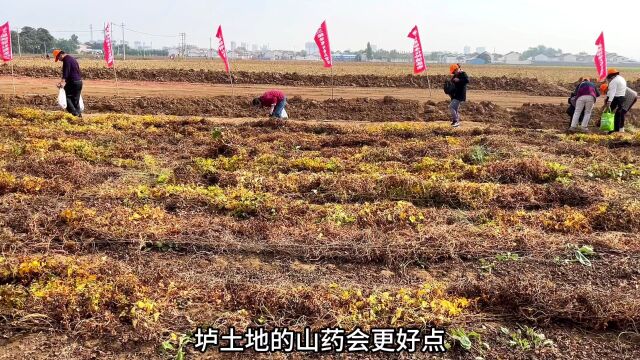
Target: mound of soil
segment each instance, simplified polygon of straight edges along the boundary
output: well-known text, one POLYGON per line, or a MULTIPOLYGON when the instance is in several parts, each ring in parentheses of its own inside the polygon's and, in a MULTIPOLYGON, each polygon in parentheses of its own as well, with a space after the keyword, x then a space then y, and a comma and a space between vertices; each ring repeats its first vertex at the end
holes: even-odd
MULTIPOLYGON (((388 96, 382 99, 359 98, 353 99, 332 99, 321 101, 294 97, 289 100, 287 110, 291 117, 300 120, 341 120, 383 122, 390 121, 449 121, 448 102, 429 102, 422 104, 417 101, 392 98, 388 96)), ((257 118, 265 116, 267 110, 251 107, 251 97, 233 97, 229 96, 172 98, 154 97, 125 98, 121 97, 89 97, 85 99, 88 113, 95 112, 99 113, 110 112, 133 114, 159 114, 183 116, 208 116, 234 118, 251 117, 257 118)), ((465 103, 462 108, 464 119, 476 122, 507 122, 511 116, 507 110, 488 101, 478 103, 465 103)), ((3 108, 25 106, 49 110, 58 109, 55 97, 42 95, 5 98, 3 108)))
MULTIPOLYGON (((120 68, 118 72, 118 78, 124 80, 166 82, 179 82, 225 84, 229 83, 228 75, 221 71, 178 69, 134 69, 120 68)), ((437 89, 449 78, 445 75, 436 75, 431 77, 410 75, 402 76, 356 75, 336 75, 333 80, 334 86, 347 87, 379 87, 402 88, 428 88, 430 83, 432 88, 437 89)), ((469 89, 474 90, 516 91, 541 96, 568 96, 569 92, 561 87, 553 84, 543 83, 534 78, 521 78, 474 76, 470 73, 471 79, 469 89)), ((333 85, 330 75, 309 75, 294 73, 251 72, 240 71, 233 74, 233 81, 237 84, 270 84, 282 86, 297 86, 324 87, 333 85)), ((59 77, 61 71, 55 68, 35 67, 15 67, 15 75, 33 77, 59 77)), ((83 68, 82 72, 85 79, 94 79, 109 80, 113 78, 113 74, 111 70, 104 68, 83 68)), ((11 75, 10 68, 6 66, 0 66, 0 75, 11 75)))
POLYGON ((567 114, 566 113, 567 106, 561 105, 537 104, 525 104, 512 114, 514 124, 523 128, 543 128, 564 129, 568 127, 570 122, 567 114))
MULTIPOLYGON (((268 110, 251 107, 251 97, 232 97, 228 96, 180 98, 146 97, 131 98, 111 97, 88 97, 84 100, 89 112, 111 112, 133 114, 160 114, 184 116, 209 116, 234 118, 239 117, 264 117, 268 110)), ((421 105, 418 101, 397 99, 390 97, 379 99, 360 98, 356 99, 337 99, 321 101, 303 99, 299 97, 293 97, 288 101, 287 112, 294 118, 300 120, 322 119, 331 120, 376 121, 417 121, 423 117, 421 105)), ((42 109, 53 110, 58 109, 56 99, 50 96, 37 95, 33 96, 22 96, 6 99, 4 107, 28 106, 42 109)))

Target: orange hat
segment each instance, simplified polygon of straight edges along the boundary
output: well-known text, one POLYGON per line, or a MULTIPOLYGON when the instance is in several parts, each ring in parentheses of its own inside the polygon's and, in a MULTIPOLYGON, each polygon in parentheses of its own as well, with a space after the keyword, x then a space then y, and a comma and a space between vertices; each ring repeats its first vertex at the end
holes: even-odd
POLYGON ((619 74, 619 71, 615 68, 610 68, 607 73, 608 75, 619 74))
POLYGON ((600 90, 601 94, 605 95, 604 94, 608 91, 608 84, 605 83, 600 86, 600 90))
POLYGON ((53 50, 52 54, 55 60, 56 63, 59 59, 60 58, 58 58, 61 51, 62 50, 56 49, 54 50, 53 50))
POLYGON ((450 73, 451 74, 455 74, 453 73, 461 67, 457 64, 452 64, 449 69, 450 73))

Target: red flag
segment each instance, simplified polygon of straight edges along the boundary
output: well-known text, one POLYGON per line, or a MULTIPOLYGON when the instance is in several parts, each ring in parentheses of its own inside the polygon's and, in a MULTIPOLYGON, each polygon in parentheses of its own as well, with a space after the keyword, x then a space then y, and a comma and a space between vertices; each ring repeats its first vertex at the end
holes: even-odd
POLYGON ((417 25, 416 25, 409 34, 408 37, 414 39, 413 53, 414 61, 414 74, 419 74, 427 69, 423 52, 420 38, 417 25))
POLYGON ((328 68, 332 68, 332 56, 330 46, 329 37, 326 24, 326 21, 323 21, 316 33, 314 39, 318 47, 320 55, 324 63, 324 67, 328 68))
POLYGON ((13 58, 11 40, 11 34, 9 24, 8 22, 1 26, 0 27, 0 58, 5 62, 11 61, 13 58))
POLYGON ((104 57, 106 64, 107 68, 112 68, 114 65, 114 58, 112 44, 111 24, 112 23, 108 22, 105 27, 104 32, 104 38, 103 47, 104 57))
POLYGON ((225 45, 222 30, 220 25, 217 31, 216 37, 219 39, 218 54, 223 61, 224 61, 226 72, 229 73, 230 69, 225 45))
POLYGON ((595 44, 598 48, 597 52, 594 58, 596 68, 599 75, 599 80, 602 81, 607 77, 607 62, 605 46, 603 31, 597 39, 595 44))

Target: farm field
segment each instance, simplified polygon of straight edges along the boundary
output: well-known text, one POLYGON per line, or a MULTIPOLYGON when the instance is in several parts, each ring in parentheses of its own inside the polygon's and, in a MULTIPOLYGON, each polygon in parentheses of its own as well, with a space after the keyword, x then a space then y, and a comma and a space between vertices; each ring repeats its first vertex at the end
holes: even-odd
MULTIPOLYGON (((225 357, 214 350, 202 355, 193 346, 195 328, 211 326, 222 330, 287 327, 297 331, 335 327, 354 329, 439 326, 447 329, 447 359, 640 359, 638 324, 640 317, 640 136, 636 109, 630 112, 625 134, 602 135, 593 125, 589 134, 567 134, 566 99, 574 81, 589 69, 467 67, 473 81, 462 109, 462 128, 450 128, 447 99, 440 88, 445 68, 434 66, 430 96, 425 76, 412 76, 407 64, 336 64, 335 100, 330 98, 330 77, 316 64, 289 62, 239 62, 233 97, 219 62, 205 61, 129 60, 121 65, 120 97, 102 62, 82 60, 87 111, 82 119, 56 110, 58 63, 17 59, 16 97, 5 66, 0 67, 0 285, 0 358, 138 359, 261 358, 257 352, 225 357), (290 121, 267 120, 264 111, 249 106, 251 98, 274 86, 287 92, 290 121)), ((304 358, 306 354, 276 354, 264 358, 304 358)), ((639 84, 637 68, 626 76, 633 87, 639 84)), ((379 354, 352 354, 344 358, 377 358, 379 354)))
MULTIPOLYGON (((522 66, 500 65, 483 66, 479 65, 466 65, 465 69, 471 74, 478 76, 524 78, 536 78, 544 82, 559 83, 575 82, 581 77, 588 76, 595 77, 594 69, 589 67, 522 66)), ((306 75, 329 75, 330 71, 321 67, 319 62, 293 61, 231 60, 232 71, 251 72, 265 72, 296 73, 306 75)), ((136 59, 121 61, 116 60, 118 69, 161 69, 204 70, 219 71, 224 70, 224 65, 219 59, 211 60, 204 59, 184 60, 152 59, 136 59)), ((391 76, 403 76, 412 74, 412 65, 408 63, 346 63, 336 63, 334 70, 334 75, 368 75, 391 76)), ((47 60, 40 58, 15 58, 15 67, 60 67, 52 60, 47 60)), ((104 68, 104 61, 100 59, 80 59, 80 65, 84 68, 104 68)), ((442 64, 429 64, 429 74, 438 75, 448 75, 448 65, 442 64)), ((640 68, 624 68, 623 70, 628 79, 635 79, 640 78, 640 68)))
MULTIPOLYGON (((232 94, 232 90, 229 85, 186 83, 172 83, 170 87, 163 83, 148 81, 119 81, 119 94, 123 97, 132 97, 147 96, 169 98, 228 96, 232 94)), ((435 88, 430 92, 426 89, 404 88, 398 88, 391 91, 387 88, 364 87, 337 87, 334 92, 334 97, 347 99, 364 98, 381 99, 391 94, 394 98, 421 101, 445 101, 448 97, 439 88, 435 88)), ((473 102, 491 101, 498 105, 505 107, 519 107, 525 103, 560 104, 566 102, 566 98, 559 96, 537 96, 519 92, 497 91, 469 91, 469 100, 473 102)), ((57 92, 54 79, 21 77, 15 80, 17 95, 31 95, 35 94, 55 96, 57 92)), ((277 86, 290 97, 298 96, 307 99, 326 100, 331 98, 331 90, 323 87, 277 86)), ((116 93, 114 81, 104 80, 85 80, 85 95, 95 97, 113 97, 116 93)), ((257 85, 234 85, 233 94, 240 96, 257 96, 275 86, 267 84, 257 85)), ((0 94, 13 95, 13 80, 9 77, 0 77, 0 94)))
POLYGON ((197 326, 244 329, 254 326, 320 329, 324 327, 364 328, 436 325, 447 327, 448 358, 632 359, 640 357, 636 325, 640 319, 639 158, 640 136, 634 135, 565 134, 556 127, 562 115, 529 123, 493 110, 482 115, 478 106, 467 109, 470 117, 461 129, 452 129, 445 121, 328 121, 318 114, 304 121, 271 122, 255 115, 242 119, 166 115, 90 114, 80 119, 58 112, 13 106, 0 117, 0 244, 0 308, 3 330, 0 358, 128 358, 171 359, 185 352, 188 358, 216 357, 216 353, 201 355, 188 342, 197 326))

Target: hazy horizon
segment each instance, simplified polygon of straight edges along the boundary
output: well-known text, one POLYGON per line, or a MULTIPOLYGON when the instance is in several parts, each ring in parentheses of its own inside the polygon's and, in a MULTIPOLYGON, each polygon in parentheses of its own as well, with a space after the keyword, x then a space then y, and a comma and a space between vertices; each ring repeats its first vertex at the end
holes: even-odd
MULTIPOLYGON (((523 51, 538 45, 559 48, 565 52, 594 54, 596 50, 594 43, 600 32, 604 31, 608 51, 640 60, 640 43, 631 38, 634 30, 630 20, 614 23, 617 18, 607 21, 607 13, 600 1, 588 0, 572 3, 547 0, 514 2, 503 0, 493 0, 482 2, 459 0, 454 5, 431 1, 406 0, 393 2, 376 0, 355 0, 350 2, 331 0, 321 2, 305 0, 257 1, 246 0, 224 1, 184 0, 180 2, 140 0, 135 2, 119 0, 106 1, 36 0, 13 1, 5 5, 6 14, 0 21, 9 21, 13 30, 28 26, 48 28, 56 38, 68 38, 74 32, 83 42, 90 40, 89 26, 93 25, 93 40, 102 39, 101 32, 104 22, 125 23, 126 28, 146 33, 125 32, 125 39, 131 47, 135 41, 152 43, 155 48, 178 45, 178 33, 185 32, 188 44, 207 48, 211 37, 215 45, 215 30, 221 23, 228 48, 231 42, 266 45, 272 49, 302 50, 306 42, 311 42, 319 24, 326 19, 328 26, 333 50, 360 50, 365 48, 367 42, 387 50, 411 51, 413 41, 406 36, 414 25, 419 26, 425 52, 440 51, 463 52, 464 46, 470 46, 472 52, 480 46, 491 52, 523 51), (599 12, 604 12, 603 20, 593 20, 599 12)), ((623 0, 615 3, 629 15, 640 9, 640 2, 623 0)), ((114 26, 113 38, 119 42, 122 38, 120 26, 114 26)))

